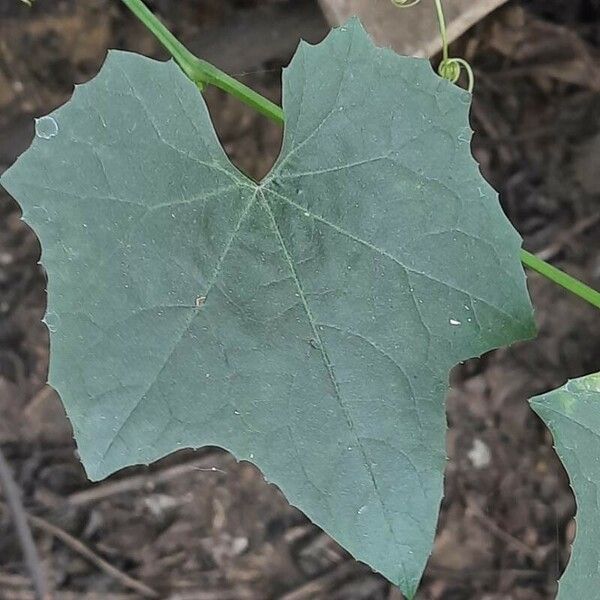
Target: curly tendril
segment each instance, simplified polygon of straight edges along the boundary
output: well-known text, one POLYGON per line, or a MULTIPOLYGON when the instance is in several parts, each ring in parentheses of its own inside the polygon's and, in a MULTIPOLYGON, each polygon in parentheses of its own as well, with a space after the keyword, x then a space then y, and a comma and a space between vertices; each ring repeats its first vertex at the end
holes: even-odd
POLYGON ((467 88, 468 92, 472 94, 474 87, 474 73, 470 64, 465 60, 461 58, 447 58, 442 60, 438 68, 438 72, 441 77, 453 83, 457 83, 462 71, 464 70, 468 78, 467 88))
MULTIPOLYGON (((473 92, 474 84, 474 73, 472 68, 468 62, 461 58, 451 58, 449 55, 447 35, 445 18, 441 0, 435 0, 435 3, 442 42, 442 48, 443 58, 438 68, 438 72, 441 77, 453 83, 457 83, 463 70, 466 73, 468 81, 467 88, 470 94, 473 92)), ((392 4, 399 8, 408 8, 420 3, 421 0, 391 0, 392 4)))
POLYGON ((414 6, 420 2, 422 0, 391 0, 391 1, 396 7, 401 8, 408 8, 414 6))

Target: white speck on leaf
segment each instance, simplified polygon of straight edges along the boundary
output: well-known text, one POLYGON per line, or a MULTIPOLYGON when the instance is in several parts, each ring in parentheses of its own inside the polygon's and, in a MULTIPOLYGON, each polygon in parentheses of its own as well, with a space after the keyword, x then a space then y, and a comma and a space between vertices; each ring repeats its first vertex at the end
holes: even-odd
POLYGON ((455 326, 459 326, 462 324, 461 321, 458 320, 453 318, 450 318, 449 321, 450 325, 455 326))

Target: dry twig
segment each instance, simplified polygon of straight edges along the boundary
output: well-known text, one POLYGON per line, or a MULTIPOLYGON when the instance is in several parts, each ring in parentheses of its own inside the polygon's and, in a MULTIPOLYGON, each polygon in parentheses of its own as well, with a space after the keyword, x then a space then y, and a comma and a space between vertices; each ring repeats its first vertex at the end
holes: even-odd
POLYGON ((9 514, 11 515, 29 573, 31 577, 37 600, 50 600, 51 596, 46 577, 29 526, 27 516, 22 504, 20 492, 14 480, 9 466, 0 448, 0 482, 4 495, 9 514))
MULTIPOLYGON (((124 586, 135 591, 145 598, 159 598, 158 593, 150 587, 121 571, 108 562, 80 541, 62 529, 54 525, 39 517, 25 513, 25 517, 31 526, 39 530, 46 532, 62 542, 68 547, 124 586)), ((0 503, 1 509, 4 503, 0 503)))
POLYGON ((355 561, 344 561, 328 572, 304 584, 280 597, 280 600, 309 600, 316 597, 318 594, 329 593, 342 582, 359 573, 355 561))
POLYGON ((488 531, 507 545, 519 552, 535 560, 536 556, 535 551, 522 541, 517 538, 503 529, 496 523, 478 507, 470 504, 466 512, 479 521, 488 531))
POLYGON ((214 452, 199 459, 164 469, 153 473, 137 475, 92 486, 88 489, 73 493, 68 498, 69 505, 80 506, 96 502, 115 495, 141 490, 151 490, 158 485, 179 477, 200 471, 224 472, 215 466, 215 462, 222 456, 214 452))

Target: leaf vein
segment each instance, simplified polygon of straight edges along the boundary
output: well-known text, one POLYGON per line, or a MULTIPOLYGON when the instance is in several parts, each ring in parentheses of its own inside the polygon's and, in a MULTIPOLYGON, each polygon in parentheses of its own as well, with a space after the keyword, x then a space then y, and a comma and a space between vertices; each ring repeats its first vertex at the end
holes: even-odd
POLYGON ((335 396, 344 414, 349 430, 354 437, 361 454, 366 471, 371 481, 375 494, 379 501, 384 519, 394 542, 399 543, 395 533, 373 470, 360 437, 357 432, 351 415, 344 402, 333 367, 318 330, 315 319, 309 306, 307 298, 297 273, 294 263, 285 243, 274 215, 260 187, 263 200, 263 204, 270 218, 274 232, 281 247, 284 257, 292 275, 299 293, 305 312, 322 357, 326 371, 331 382, 335 396))
POLYGON ((274 195, 294 209, 334 230, 341 235, 346 237, 393 261, 406 272, 422 276, 428 279, 467 296, 483 303, 512 320, 515 318, 501 308, 480 297, 477 297, 454 284, 439 279, 429 274, 407 266, 396 257, 387 251, 380 248, 320 216, 307 210, 307 208, 300 205, 272 189, 268 187, 264 190, 274 195))

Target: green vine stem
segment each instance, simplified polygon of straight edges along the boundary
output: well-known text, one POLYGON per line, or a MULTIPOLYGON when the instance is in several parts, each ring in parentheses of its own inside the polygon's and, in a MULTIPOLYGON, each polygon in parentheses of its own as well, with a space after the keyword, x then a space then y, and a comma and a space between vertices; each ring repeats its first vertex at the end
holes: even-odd
POLYGON ((572 293, 599 309, 600 309, 600 293, 589 286, 580 281, 523 249, 521 252, 521 260, 523 264, 572 293))
POLYGON ((222 71, 191 53, 164 25, 147 7, 142 0, 121 0, 158 40, 170 54, 187 76, 202 90, 207 85, 213 85, 232 95, 267 117, 281 124, 284 122, 283 110, 277 105, 222 71))
MULTIPOLYGON (((227 92, 279 124, 284 124, 284 116, 283 109, 217 68, 192 54, 160 21, 146 6, 142 0, 121 0, 156 37, 179 65, 185 74, 202 90, 207 85, 213 85, 227 92)), ((521 251, 521 260, 523 264, 592 305, 600 310, 600 293, 583 283, 525 250, 521 251)), ((440 70, 445 61, 458 61, 462 60, 448 58, 447 44, 443 43, 445 50, 440 70)), ((441 8, 440 0, 436 0, 436 4, 441 8)), ((406 0, 397 0, 399 4, 406 0)), ((443 38, 445 42, 445 29, 443 38)))

